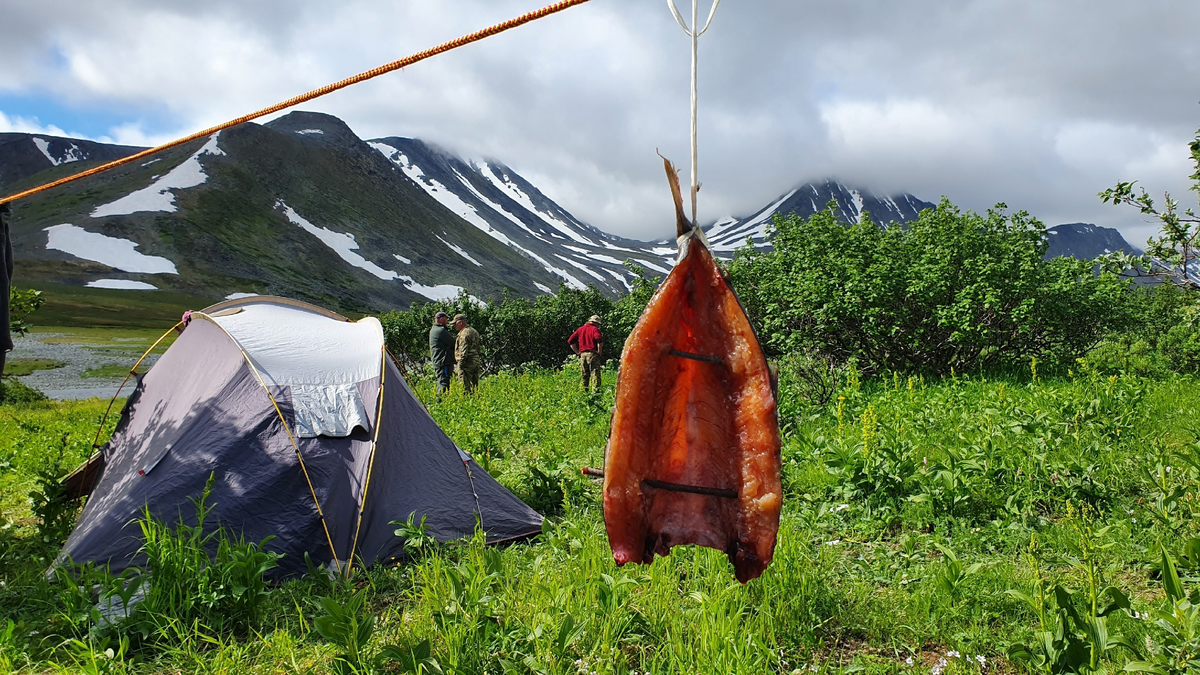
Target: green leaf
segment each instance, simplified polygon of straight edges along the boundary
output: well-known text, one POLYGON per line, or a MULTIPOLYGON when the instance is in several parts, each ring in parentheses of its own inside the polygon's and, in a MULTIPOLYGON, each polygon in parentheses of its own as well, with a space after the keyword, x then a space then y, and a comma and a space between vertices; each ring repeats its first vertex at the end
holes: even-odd
POLYGON ((1186 598, 1186 594, 1184 590, 1173 561, 1164 544, 1160 542, 1159 545, 1161 557, 1161 571, 1163 586, 1168 598, 1173 602, 1186 598))

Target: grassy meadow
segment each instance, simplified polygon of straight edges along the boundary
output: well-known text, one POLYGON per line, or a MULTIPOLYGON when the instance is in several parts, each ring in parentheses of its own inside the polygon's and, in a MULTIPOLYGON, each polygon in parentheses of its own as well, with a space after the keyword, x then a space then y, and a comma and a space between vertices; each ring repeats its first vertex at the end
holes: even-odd
POLYGON ((893 376, 861 381, 851 372, 827 405, 810 405, 786 368, 781 389, 785 503, 775 560, 762 578, 740 586, 723 554, 693 547, 678 548, 649 566, 615 567, 605 539, 598 484, 579 475, 579 467, 601 465, 616 375, 607 371, 603 392, 584 394, 571 367, 559 372, 502 373, 484 379, 475 397, 455 392, 438 402, 428 377, 415 377, 411 384, 447 433, 505 485, 552 519, 542 537, 496 549, 468 541, 438 546, 411 529, 412 560, 359 573, 343 584, 312 575, 257 592, 252 620, 231 629, 199 605, 187 621, 151 606, 144 611, 140 631, 102 625, 86 608, 93 600, 72 580, 48 580, 42 575, 70 522, 70 513, 35 518, 40 485, 85 458, 106 401, 0 406, 0 667, 29 672, 191 672, 700 673, 931 673, 1119 671, 1134 659, 1152 659, 1161 673, 1186 672, 1200 642, 1200 616, 1168 598, 1175 583, 1186 593, 1196 586, 1200 562, 1185 542, 1200 535, 1200 448, 1196 436, 1200 394, 1195 378, 1171 375, 1153 379, 1080 373, 1042 379, 1034 372, 924 380, 893 376), (1176 565, 1163 576, 1162 549, 1176 565))

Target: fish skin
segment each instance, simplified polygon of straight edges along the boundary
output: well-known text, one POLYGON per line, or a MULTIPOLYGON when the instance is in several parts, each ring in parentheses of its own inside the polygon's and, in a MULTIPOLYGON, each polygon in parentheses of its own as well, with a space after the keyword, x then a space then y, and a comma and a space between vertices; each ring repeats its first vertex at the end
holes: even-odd
MULTIPOLYGON (((610 437, 605 452, 604 519, 616 563, 648 563, 677 545, 696 544, 727 552, 737 577, 743 583, 760 576, 772 560, 781 509, 780 442, 776 405, 766 358, 738 299, 700 237, 683 238, 680 261, 658 289, 627 340, 622 357, 610 437), (671 491, 643 485, 645 479, 737 491, 737 499, 671 491), (720 364, 678 357, 671 350, 721 358, 720 364)), ((685 226, 677 180, 672 181, 679 230, 685 226)), ((676 178, 668 161, 668 177, 676 178)))

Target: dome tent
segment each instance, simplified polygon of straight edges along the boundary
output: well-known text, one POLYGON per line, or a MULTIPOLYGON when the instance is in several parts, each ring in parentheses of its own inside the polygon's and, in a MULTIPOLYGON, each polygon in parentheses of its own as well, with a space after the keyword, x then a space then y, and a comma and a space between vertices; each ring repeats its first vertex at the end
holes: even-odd
POLYGON ((394 361, 386 355, 381 324, 372 317, 356 322, 314 306, 282 298, 257 296, 220 303, 193 314, 190 324, 150 370, 140 377, 109 442, 74 475, 77 493, 92 493, 56 562, 108 564, 114 573, 135 563, 141 540, 137 519, 145 509, 162 521, 195 523, 193 500, 214 474, 210 519, 253 542, 274 536, 267 548, 285 554, 275 575, 282 577, 305 572, 304 552, 315 561, 340 568, 351 560, 367 563, 401 557, 404 544, 389 521, 425 516, 427 532, 442 542, 473 535, 478 521, 490 543, 539 533, 543 518, 494 480, 445 435, 407 385, 394 361))

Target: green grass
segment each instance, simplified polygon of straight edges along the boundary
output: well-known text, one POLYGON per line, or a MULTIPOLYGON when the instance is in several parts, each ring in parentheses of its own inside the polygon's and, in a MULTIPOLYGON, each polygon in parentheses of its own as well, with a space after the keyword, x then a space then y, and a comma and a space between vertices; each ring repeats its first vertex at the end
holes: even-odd
MULTIPOLYGON (((361 619, 373 616, 374 632, 364 650, 374 655, 386 644, 410 647, 428 639, 433 657, 447 673, 811 673, 840 672, 969 674, 1026 670, 1005 655, 1011 643, 1030 640, 1039 620, 1010 590, 1033 594, 1038 582, 1086 589, 1089 571, 1132 598, 1132 609, 1107 616, 1109 634, 1124 633, 1135 645, 1163 638, 1161 629, 1132 615, 1160 607, 1164 596, 1155 572, 1158 541, 1171 548, 1200 533, 1200 471, 1195 420, 1200 419, 1200 383, 1190 377, 1155 380, 1077 376, 1031 382, 1027 376, 922 381, 896 377, 844 384, 838 400, 818 408, 799 401, 790 373, 784 372, 782 405, 785 503, 775 560, 762 578, 740 586, 723 553, 694 547, 680 547, 649 566, 615 567, 605 537, 598 484, 579 475, 579 466, 601 464, 616 375, 607 371, 602 394, 580 392, 576 372, 487 376, 475 397, 455 392, 437 402, 428 376, 414 378, 413 387, 448 434, 517 495, 551 515, 554 524, 536 540, 495 549, 468 542, 446 546, 400 566, 375 568, 332 590, 315 578, 296 579, 269 593, 261 622, 252 633, 216 633, 194 624, 132 652, 129 672, 327 672, 333 655, 344 653, 313 630, 326 594, 341 603, 365 593, 361 619)), ((87 640, 87 630, 63 619, 63 593, 41 576, 56 542, 41 542, 25 496, 38 486, 36 474, 61 453, 64 469, 85 458, 103 403, 85 401, 0 407, 0 555, 0 636, 7 617, 15 621, 14 637, 0 643, 0 657, 38 672, 72 666, 79 654, 62 645, 72 638, 87 640)), ((1114 647, 1100 661, 1111 671, 1119 671, 1132 655, 1114 647)), ((88 649, 103 652, 98 636, 88 649)))
POLYGON ((84 370, 81 374, 81 378, 113 378, 122 377, 130 373, 130 364, 112 363, 106 363, 97 367, 84 370))
POLYGON ((91 326, 99 328, 79 329, 86 331, 101 331, 108 328, 135 328, 156 329, 160 333, 176 323, 185 310, 199 310, 213 304, 219 300, 163 290, 149 291, 136 291, 92 288, 49 283, 36 283, 36 288, 42 291, 47 302, 29 318, 38 326, 68 327, 91 326))
POLYGON ((26 358, 10 358, 5 361, 3 375, 6 376, 22 376, 29 375, 38 370, 49 370, 63 367, 68 364, 52 359, 26 358))

